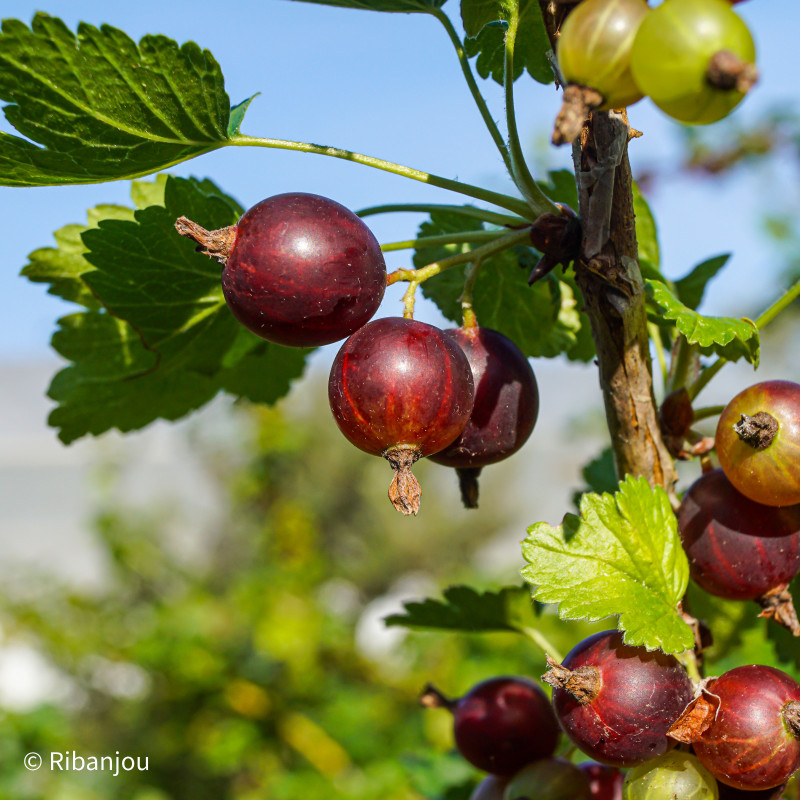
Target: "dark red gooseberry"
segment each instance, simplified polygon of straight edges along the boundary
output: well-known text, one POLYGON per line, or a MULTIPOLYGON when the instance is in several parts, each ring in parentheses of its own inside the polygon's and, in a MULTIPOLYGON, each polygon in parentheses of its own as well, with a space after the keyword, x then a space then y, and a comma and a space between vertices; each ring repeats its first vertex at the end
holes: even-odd
POLYGON ((592 797, 586 776, 580 769, 570 762, 563 759, 547 758, 531 763, 518 772, 508 783, 503 800, 591 800, 592 797))
POLYGON ((517 451, 531 435, 538 415, 539 400, 537 383, 529 362, 517 346, 503 334, 487 328, 473 327, 445 331, 464 351, 472 369, 475 387, 473 410, 465 428, 453 443, 430 459, 442 465, 456 468, 459 472, 464 503, 468 507, 477 507, 477 476, 482 467, 501 461, 517 451))
POLYGON ((406 514, 418 512, 420 488, 410 469, 413 463, 448 446, 463 430, 472 408, 474 389, 471 369, 463 351, 439 329, 425 323, 403 318, 383 318, 363 326, 344 343, 334 360, 329 379, 329 399, 334 418, 344 435, 356 446, 369 453, 386 457, 396 472, 389 494, 396 508, 406 514))
POLYGON ((718 781, 719 800, 781 800, 784 791, 786 787, 785 783, 773 788, 754 791, 747 791, 735 788, 718 781))
MULTIPOLYGON (((760 600, 767 610, 774 606, 782 592, 789 596, 786 586, 800 570, 800 505, 782 507, 764 506, 749 499, 736 490, 720 469, 701 476, 688 490, 678 512, 678 521, 682 542, 688 558, 692 577, 698 585, 713 595, 733 600, 760 600)), ((790 596, 784 613, 793 616, 790 596)))
POLYGON ((475 788, 470 796, 470 800, 503 800, 505 788, 507 784, 507 780, 499 776, 489 775, 482 780, 475 788))
POLYGON ((347 337, 370 320, 380 305, 386 286, 386 267, 379 244, 365 223, 348 209, 332 200, 312 194, 286 193, 265 199, 248 210, 234 227, 210 232, 182 217, 176 224, 178 231, 198 242, 207 254, 223 262, 222 287, 228 307, 241 324, 260 337, 282 345, 311 346, 327 344, 347 337))
POLYGON ((422 698, 424 704, 430 706, 443 705, 452 710, 455 742, 462 756, 479 769, 496 775, 508 777, 533 761, 551 756, 555 750, 559 736, 559 728, 546 695, 535 682, 522 677, 497 677, 478 684, 457 701, 449 701, 430 686, 422 698))
POLYGON ((710 683, 707 688, 709 696, 717 698, 720 704, 709 726, 693 744, 696 754, 705 767, 720 781, 733 787, 746 790, 761 790, 782 785, 800 766, 800 686, 785 673, 767 666, 750 665, 732 669, 710 683))
POLYGON ((588 779, 592 800, 622 800, 622 792, 625 775, 619 769, 594 762, 583 762, 579 766, 588 779))
POLYGON ((561 666, 548 658, 551 669, 543 678, 554 687, 553 705, 561 726, 573 742, 592 759, 611 766, 631 766, 667 752, 675 743, 665 734, 693 697, 692 683, 684 669, 676 659, 659 651, 649 652, 644 648, 624 645, 620 631, 606 631, 591 636, 572 649, 561 666))
POLYGON ((746 389, 733 398, 720 416, 716 433, 716 448, 721 466, 729 480, 740 492, 756 502, 773 506, 784 506, 800 504, 800 385, 788 381, 772 380, 762 382, 746 389))

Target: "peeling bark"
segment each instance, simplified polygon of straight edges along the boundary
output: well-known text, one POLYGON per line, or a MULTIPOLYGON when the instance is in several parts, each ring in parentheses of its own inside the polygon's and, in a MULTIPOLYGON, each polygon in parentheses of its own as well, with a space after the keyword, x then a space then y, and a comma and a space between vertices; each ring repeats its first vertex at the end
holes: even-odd
POLYGON ((583 295, 584 309, 589 317, 596 347, 600 381, 618 476, 644 476, 651 484, 663 486, 672 497, 676 476, 673 462, 662 437, 652 383, 652 369, 646 323, 644 286, 639 267, 632 193, 632 180, 627 150, 630 133, 626 113, 593 112, 573 150, 579 193, 579 207, 584 233, 581 258, 575 264, 577 281, 583 295))
MULTIPOLYGON (((628 141, 638 134, 628 126, 627 113, 592 112, 572 149, 579 196, 579 212, 584 232, 581 257, 574 262, 577 281, 583 296, 584 309, 589 318, 596 347, 599 377, 618 476, 643 476, 653 485, 664 486, 675 505, 674 483, 676 479, 674 464, 662 436, 653 389, 643 281, 639 267, 633 204, 631 172, 627 154, 628 141)), ((552 0, 539 0, 547 32, 554 50, 561 25, 573 6, 552 0)))

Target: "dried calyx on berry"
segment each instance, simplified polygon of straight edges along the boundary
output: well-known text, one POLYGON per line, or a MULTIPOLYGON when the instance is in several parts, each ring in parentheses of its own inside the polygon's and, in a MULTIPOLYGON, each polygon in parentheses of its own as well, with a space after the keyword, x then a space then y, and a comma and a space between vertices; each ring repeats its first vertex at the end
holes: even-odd
POLYGON ((386 458, 396 472, 388 490, 393 507, 405 515, 419 513, 421 488, 411 469, 416 461, 444 449, 463 431, 473 406, 474 382, 469 362, 461 348, 438 328, 415 320, 389 317, 371 322, 361 328, 342 345, 331 368, 328 387, 329 401, 334 418, 345 437, 363 451, 386 458))
POLYGON ((800 686, 785 673, 768 666, 751 665, 734 668, 718 678, 708 679, 696 699, 692 701, 670 730, 670 736, 686 743, 691 743, 702 764, 720 781, 729 786, 747 791, 768 789, 782 785, 800 766, 800 686))
POLYGON ((705 474, 692 484, 684 496, 677 513, 678 526, 683 547, 686 553, 692 578, 700 587, 712 595, 730 600, 755 601, 762 607, 761 616, 772 618, 796 635, 800 635, 800 628, 788 586, 800 569, 800 505, 785 507, 764 506, 742 495, 730 482, 723 471, 718 469, 705 474))
POLYGON ((643 647, 626 646, 619 631, 605 631, 590 637, 577 645, 560 665, 548 657, 549 670, 542 678, 554 687, 553 706, 562 728, 582 751, 600 763, 622 767, 635 765, 668 751, 676 744, 667 737, 667 731, 695 694, 688 674, 676 659, 659 651, 649 652, 643 647))
POLYGON ((363 221, 348 209, 332 200, 312 194, 291 193, 274 196, 258 203, 245 213, 234 227, 210 231, 182 216, 175 222, 176 231, 198 243, 198 250, 223 263, 222 288, 229 309, 241 324, 260 337, 282 345, 305 347, 328 344, 345 338, 369 321, 381 304, 387 281, 385 262, 378 242, 363 221))

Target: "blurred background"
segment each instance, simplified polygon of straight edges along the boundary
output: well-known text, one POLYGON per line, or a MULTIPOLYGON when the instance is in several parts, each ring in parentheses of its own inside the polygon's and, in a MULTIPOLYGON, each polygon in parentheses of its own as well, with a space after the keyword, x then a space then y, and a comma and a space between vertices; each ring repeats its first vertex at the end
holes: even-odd
MULTIPOLYGON (((47 347, 56 319, 72 308, 17 276, 31 250, 52 244, 52 230, 83 219, 89 205, 128 202, 128 183, 1 191, 4 269, 0 272, 0 788, 3 798, 158 800, 338 798, 400 800, 466 797, 476 774, 453 754, 447 712, 419 710, 415 701, 426 680, 455 696, 480 679, 503 673, 541 675, 542 653, 513 633, 484 636, 410 634, 381 622, 410 599, 436 595, 455 582, 487 588, 519 584, 520 541, 533 521, 559 522, 583 482, 580 469, 607 445, 595 368, 554 360, 535 363, 542 401, 538 426, 527 446, 509 462, 484 471, 480 510, 462 510, 454 476, 445 468, 422 463, 423 507, 418 519, 401 519, 385 500, 390 468, 344 442, 328 413, 324 383, 336 347, 322 348, 288 398, 271 410, 219 399, 184 422, 62 446, 47 425, 46 387, 59 364, 47 347), (150 771, 112 777, 108 773, 25 771, 25 752, 148 755, 150 771)), ((423 15, 386 15, 276 0, 227 4, 142 1, 118 6, 78 0, 40 4, 7 0, 2 15, 28 21, 39 7, 66 20, 114 24, 135 38, 156 32, 209 47, 222 66, 233 103, 259 91, 243 126, 245 133, 337 145, 499 190, 510 190, 499 158, 476 112, 443 29, 423 15)), ((658 220, 664 272, 674 279, 708 256, 733 251, 730 265, 709 289, 703 312, 754 317, 800 270, 797 89, 799 8, 793 0, 751 0, 736 7, 751 25, 759 47, 762 82, 733 117, 706 130, 686 132, 644 101, 631 109, 632 124, 646 134, 631 144, 632 166, 658 220)), ((356 209, 385 202, 454 202, 451 194, 336 159, 232 147, 175 168, 174 174, 210 177, 246 207, 279 191, 311 191, 356 209)), ((797 648, 786 641, 765 644, 762 628, 738 632, 737 623, 756 608, 712 602, 703 608, 719 635, 710 665, 720 672, 736 646, 738 662, 775 663, 797 675, 797 648)), ((524 76, 517 83, 518 120, 534 170, 570 167, 569 153, 546 144, 559 96, 524 76)), ((799 379, 797 307, 765 332, 759 378, 799 379)), ((703 404, 722 403, 756 379, 749 365, 729 365, 703 395, 703 404)), ((370 225, 383 242, 413 238, 421 216, 371 216, 370 225)), ((560 623, 548 612, 539 622, 563 652, 599 626, 560 623)), ((481 83, 497 119, 504 113, 500 86, 481 83)), ((419 299, 418 317, 434 324, 443 322, 433 306, 419 299)), ((398 314, 401 290, 394 287, 379 314, 398 314)), ((388 256, 389 269, 407 264, 407 251, 388 256)), ((690 464, 682 472, 685 486, 699 471, 690 464)))

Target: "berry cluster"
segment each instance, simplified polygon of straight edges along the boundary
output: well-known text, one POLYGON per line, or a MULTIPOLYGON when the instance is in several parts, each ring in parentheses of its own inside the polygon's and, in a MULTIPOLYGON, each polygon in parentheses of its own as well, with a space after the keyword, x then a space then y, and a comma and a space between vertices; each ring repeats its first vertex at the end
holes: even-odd
POLYGON ((748 28, 726 0, 667 0, 652 10, 645 0, 583 0, 567 17, 561 28, 557 48, 558 65, 566 82, 565 105, 556 125, 555 142, 573 141, 589 109, 604 110, 628 106, 648 95, 662 111, 679 121, 690 124, 708 124, 727 116, 743 98, 757 78, 754 43, 748 28))
POLYGON ((394 506, 404 514, 418 513, 421 490, 410 468, 419 458, 427 456, 458 471, 465 506, 477 507, 477 476, 483 467, 504 459, 519 449, 529 437, 537 419, 539 399, 535 376, 526 358, 514 343, 496 331, 474 325, 447 332, 410 318, 391 317, 369 322, 380 305, 387 283, 386 267, 379 243, 361 219, 338 203, 314 194, 290 193, 267 198, 249 209, 235 226, 211 232, 183 217, 176 222, 177 231, 198 243, 198 249, 223 263, 222 288, 228 307, 239 322, 261 338, 281 345, 305 347, 328 344, 348 337, 334 361, 329 380, 330 410, 343 434, 361 450, 386 458, 396 472, 388 493, 394 506))
POLYGON ((461 755, 476 767, 490 774, 475 788, 470 800, 621 800, 622 774, 617 770, 590 762, 577 766, 564 759, 554 757, 559 738, 559 725, 550 703, 541 688, 530 680, 519 677, 498 677, 478 684, 459 700, 449 700, 433 687, 428 687, 421 699, 424 706, 449 708, 453 715, 455 741, 461 755))
POLYGON ((429 685, 422 697, 423 706, 448 708, 453 714, 455 743, 463 758, 489 774, 472 793, 471 800, 623 800, 749 798, 779 798, 787 781, 800 766, 800 685, 779 670, 763 666, 741 666, 702 684, 697 694, 686 671, 673 656, 624 645, 619 631, 606 631, 594 635, 577 645, 560 664, 549 659, 550 671, 542 678, 553 686, 552 709, 541 689, 532 681, 517 677, 500 677, 481 682, 458 700, 451 700, 429 685), (560 727, 579 750, 594 760, 577 765, 555 755, 560 727), (679 742, 691 745, 693 752, 674 749, 679 742))

